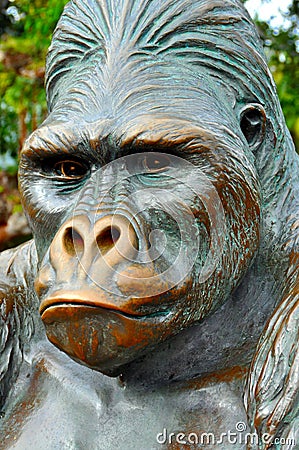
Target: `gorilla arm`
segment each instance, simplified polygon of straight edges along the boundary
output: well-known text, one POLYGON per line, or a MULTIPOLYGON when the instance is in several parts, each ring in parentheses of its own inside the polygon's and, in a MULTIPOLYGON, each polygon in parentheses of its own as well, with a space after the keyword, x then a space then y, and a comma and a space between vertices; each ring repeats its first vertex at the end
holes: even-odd
POLYGON ((270 445, 264 448, 269 448, 275 438, 298 441, 298 418, 299 352, 299 252, 294 252, 290 259, 290 268, 288 272, 286 286, 291 288, 286 290, 286 294, 266 325, 255 354, 252 364, 245 397, 246 404, 251 426, 256 429, 259 437, 266 436, 270 445))
POLYGON ((35 244, 31 241, 15 249, 3 252, 0 256, 0 409, 4 405, 6 398, 18 375, 23 358, 23 350, 25 345, 29 343, 34 333, 35 327, 34 321, 35 301, 35 297, 33 287, 33 282, 35 274, 36 260, 35 244))

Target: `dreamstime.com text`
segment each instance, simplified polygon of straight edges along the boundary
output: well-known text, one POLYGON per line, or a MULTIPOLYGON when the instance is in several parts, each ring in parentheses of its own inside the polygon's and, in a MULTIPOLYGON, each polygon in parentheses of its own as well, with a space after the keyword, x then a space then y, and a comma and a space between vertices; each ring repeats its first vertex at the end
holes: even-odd
POLYGON ((224 432, 217 435, 211 432, 198 433, 194 432, 187 433, 179 432, 169 432, 165 427, 162 432, 157 434, 156 439, 157 443, 162 444, 177 444, 186 445, 190 444, 201 445, 218 445, 226 443, 227 444, 252 445, 269 444, 271 443, 275 445, 291 445, 295 446, 296 444, 295 440, 290 438, 274 438, 266 433, 260 437, 255 433, 246 432, 247 425, 243 422, 238 422, 235 427, 235 429, 224 432))

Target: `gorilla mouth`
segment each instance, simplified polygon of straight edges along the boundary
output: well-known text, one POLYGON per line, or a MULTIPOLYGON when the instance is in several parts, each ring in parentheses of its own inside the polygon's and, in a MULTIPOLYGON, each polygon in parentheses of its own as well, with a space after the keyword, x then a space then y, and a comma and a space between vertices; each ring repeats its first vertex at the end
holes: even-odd
POLYGON ((100 309, 108 311, 125 317, 129 319, 138 320, 155 318, 168 316, 171 312, 168 310, 160 311, 156 311, 152 313, 141 314, 139 313, 129 312, 116 305, 100 299, 94 299, 87 296, 82 298, 81 296, 79 297, 71 293, 67 293, 67 295, 56 295, 52 297, 47 298, 41 302, 39 310, 42 320, 45 313, 51 310, 62 307, 65 308, 73 308, 88 307, 100 309))
POLYGON ((90 299, 78 298, 66 299, 61 296, 54 298, 49 298, 41 304, 40 312, 48 340, 55 346, 77 362, 111 376, 115 376, 120 373, 120 368, 149 350, 163 339, 166 331, 170 329, 168 323, 172 320, 172 315, 168 313, 154 312, 154 314, 138 315, 129 313, 119 308, 101 307, 98 302, 91 304, 90 299))

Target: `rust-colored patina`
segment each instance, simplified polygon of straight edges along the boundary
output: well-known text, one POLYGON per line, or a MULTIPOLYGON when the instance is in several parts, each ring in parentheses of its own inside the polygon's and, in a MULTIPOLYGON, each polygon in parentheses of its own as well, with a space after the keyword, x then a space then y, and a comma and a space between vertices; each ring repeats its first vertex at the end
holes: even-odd
POLYGON ((22 199, 34 238, 29 244, 1 254, 0 385, 2 412, 0 449, 115 449, 202 448, 209 445, 221 449, 296 449, 299 443, 298 426, 298 158, 283 118, 275 90, 256 31, 243 5, 237 0, 72 0, 66 7, 55 32, 47 59, 46 82, 49 116, 27 140, 21 154, 19 183, 22 199))

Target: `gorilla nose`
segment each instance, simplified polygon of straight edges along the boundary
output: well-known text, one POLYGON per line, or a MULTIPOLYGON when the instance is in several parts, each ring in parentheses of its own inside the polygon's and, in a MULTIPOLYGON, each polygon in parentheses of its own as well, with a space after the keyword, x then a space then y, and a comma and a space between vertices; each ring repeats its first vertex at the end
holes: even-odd
MULTIPOLYGON (((65 230, 64 229, 62 233, 63 249, 69 256, 82 255, 87 242, 90 242, 89 236, 90 232, 84 233, 80 226, 78 227, 79 224, 74 223, 70 226, 67 226, 65 230), (78 228, 81 231, 77 231, 78 228)), ((108 252, 113 249, 120 236, 125 234, 123 229, 116 225, 109 225, 106 223, 100 223, 97 230, 92 230, 91 232, 93 235, 94 240, 93 244, 97 246, 100 251, 101 255, 105 255, 108 252)))
POLYGON ((121 230, 118 227, 114 226, 109 227, 109 226, 100 231, 96 238, 97 245, 102 255, 103 255, 112 249, 115 245, 115 244, 119 239, 121 234, 121 230))
POLYGON ((133 258, 138 248, 138 239, 134 228, 128 219, 120 215, 113 215, 103 217, 92 224, 86 216, 77 216, 68 221, 61 227, 56 236, 50 249, 52 262, 57 256, 60 261, 79 258, 86 271, 97 260, 104 258, 107 263, 114 265, 123 260, 133 258))

